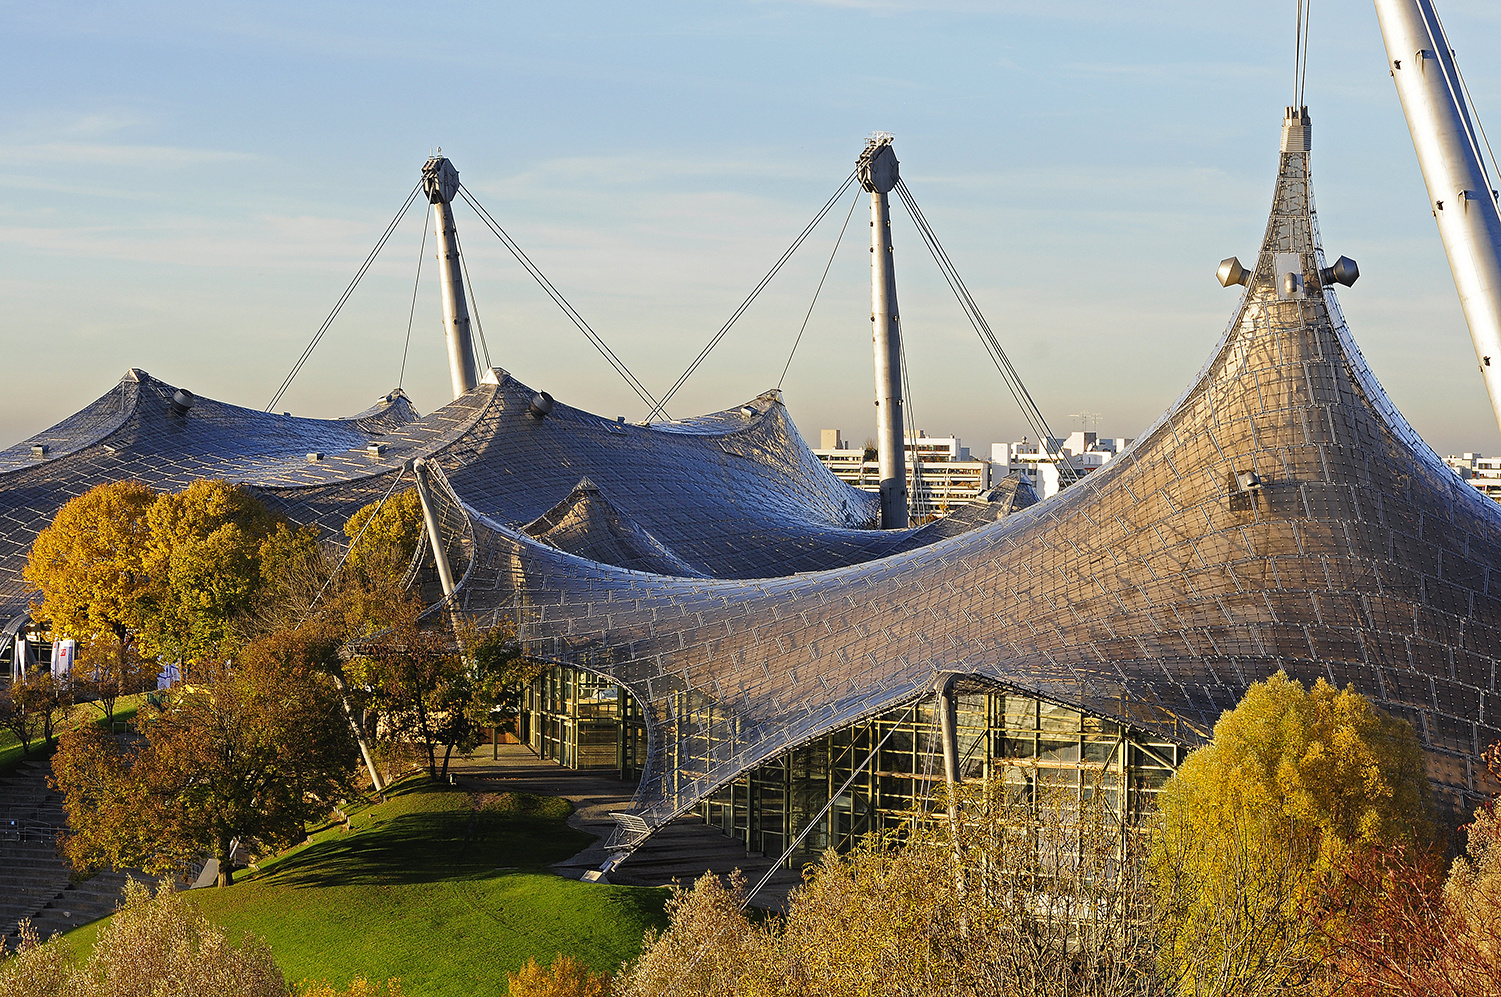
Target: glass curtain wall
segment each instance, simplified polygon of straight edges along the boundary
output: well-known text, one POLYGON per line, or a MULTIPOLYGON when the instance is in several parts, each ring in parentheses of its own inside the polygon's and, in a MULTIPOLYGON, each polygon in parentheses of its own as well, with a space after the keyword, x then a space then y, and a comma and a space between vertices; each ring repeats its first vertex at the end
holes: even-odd
MULTIPOLYGON (((705 823, 743 842, 749 852, 780 856, 812 820, 816 823, 787 861, 793 865, 814 859, 827 849, 846 850, 867 833, 898 828, 915 809, 931 810, 944 782, 944 763, 935 700, 930 699, 824 735, 749 771, 705 799, 695 808, 705 823), (884 743, 867 765, 867 758, 884 737, 884 743)), ((1080 711, 1034 697, 961 683, 957 696, 957 736, 960 771, 966 783, 996 780, 1012 789, 1012 798, 1035 804, 1042 797, 1054 803, 1095 799, 1095 794, 1122 823, 1144 810, 1187 752, 1182 746, 1080 711)), ((645 761, 647 735, 639 709, 627 692, 607 680, 572 668, 554 667, 533 683, 525 694, 521 736, 539 756, 576 769, 618 769, 624 778, 637 778, 645 761)), ((695 752, 733 749, 733 745, 707 744, 693 720, 713 708, 711 703, 682 703, 677 712, 682 719, 673 731, 677 764, 695 766, 695 752)))
MULTIPOLYGON (((747 773, 706 799, 697 809, 705 822, 744 842, 750 852, 779 857, 812 819, 817 823, 787 859, 792 866, 814 859, 829 847, 844 851, 866 833, 899 829, 915 810, 931 810, 944 782, 943 756, 934 702, 930 700, 827 735, 747 773), (821 818, 818 814, 885 737, 885 743, 821 818)), ((1000 690, 963 690, 957 697, 959 768, 966 783, 992 779, 1014 788, 1014 798, 1030 803, 1087 801, 1100 794, 1107 809, 1123 823, 1150 807, 1152 798, 1180 762, 1187 749, 1061 705, 1000 690)))
POLYGON ((621 687, 601 677, 572 668, 552 667, 524 690, 519 735, 541 758, 553 760, 572 769, 617 770, 623 780, 637 778, 646 758, 646 738, 644 721, 635 700, 621 687))

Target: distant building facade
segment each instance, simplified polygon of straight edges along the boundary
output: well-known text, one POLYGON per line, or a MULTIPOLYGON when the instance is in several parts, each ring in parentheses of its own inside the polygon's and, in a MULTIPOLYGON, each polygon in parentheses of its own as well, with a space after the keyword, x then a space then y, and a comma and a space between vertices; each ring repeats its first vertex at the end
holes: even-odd
POLYGON ((1445 464, 1458 473, 1460 477, 1491 499, 1501 502, 1501 457, 1486 457, 1480 454, 1467 452, 1459 455, 1449 455, 1443 458, 1445 464))
MULTIPOLYGON (((1006 474, 1004 467, 996 474, 991 461, 971 458, 970 450, 956 437, 930 437, 919 430, 918 437, 904 437, 909 489, 909 513, 918 522, 946 514, 953 507, 975 501, 1006 474)), ((874 493, 879 491, 879 465, 874 450, 850 444, 838 429, 821 430, 820 447, 811 451, 837 477, 855 487, 874 493)))
POLYGON ((1026 477, 1040 498, 1050 497, 1075 480, 1102 467, 1113 457, 1121 453, 1135 441, 1130 438, 1107 438, 1092 432, 1076 431, 1066 438, 1050 437, 1043 445, 1024 439, 1017 442, 992 444, 991 463, 998 478, 1015 471, 1026 477))

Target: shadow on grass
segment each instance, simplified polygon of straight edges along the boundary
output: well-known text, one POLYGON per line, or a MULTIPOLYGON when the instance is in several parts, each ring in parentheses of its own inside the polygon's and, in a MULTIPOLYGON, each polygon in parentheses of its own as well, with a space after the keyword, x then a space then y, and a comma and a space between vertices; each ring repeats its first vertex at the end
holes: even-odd
POLYGON ((476 798, 465 792, 430 784, 420 784, 397 791, 386 802, 363 813, 352 832, 335 832, 277 866, 268 879, 285 887, 308 888, 344 885, 412 884, 458 879, 484 879, 512 869, 543 873, 548 865, 575 854, 593 839, 565 824, 571 808, 565 801, 521 793, 489 794, 476 798))

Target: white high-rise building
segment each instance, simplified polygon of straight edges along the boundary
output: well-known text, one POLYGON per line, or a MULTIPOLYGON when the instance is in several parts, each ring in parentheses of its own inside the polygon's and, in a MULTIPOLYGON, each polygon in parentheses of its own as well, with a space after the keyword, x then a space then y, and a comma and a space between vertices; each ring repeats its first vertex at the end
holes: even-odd
MULTIPOLYGON (((970 450, 956 437, 930 437, 920 430, 917 437, 904 437, 907 470, 910 515, 915 525, 923 520, 946 514, 951 507, 974 501, 1006 473, 994 474, 991 460, 971 459, 970 450)), ((879 464, 873 448, 853 445, 844 439, 840 430, 821 430, 820 447, 812 451, 837 477, 856 487, 873 492, 879 488, 879 464)))
POLYGON ((1066 438, 1049 438, 1043 446, 1026 438, 1017 442, 992 444, 991 461, 997 478, 1014 471, 1024 474, 1042 499, 1051 496, 1077 478, 1098 469, 1133 443, 1134 439, 1100 437, 1094 432, 1076 431, 1066 438))

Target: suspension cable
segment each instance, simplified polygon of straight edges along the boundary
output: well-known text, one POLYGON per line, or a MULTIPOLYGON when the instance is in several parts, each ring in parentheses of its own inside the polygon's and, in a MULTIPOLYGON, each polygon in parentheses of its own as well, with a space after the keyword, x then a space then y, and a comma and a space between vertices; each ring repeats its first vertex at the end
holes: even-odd
POLYGON ((485 224, 500 240, 534 280, 620 375, 643 402, 653 407, 654 412, 662 407, 645 387, 548 279, 464 185, 460 184, 459 193, 485 224))
POLYGON ((648 413, 647 422, 663 411, 663 407, 676 393, 698 368, 784 265, 855 181, 858 171, 853 169, 838 190, 822 207, 740 305, 667 392, 659 403, 648 413))
POLYGON ((413 188, 403 204, 340 297, 266 407, 264 411, 271 411, 284 395, 349 298, 416 198, 421 189, 421 180, 413 188))
POLYGON ((818 284, 809 307, 793 345, 781 376, 776 385, 780 391, 796 350, 799 344, 820 294, 855 208, 859 201, 858 191, 845 219, 818 284))
MULTIPOLYGON (((817 825, 828 813, 861 772, 873 761, 880 750, 895 731, 909 721, 926 696, 916 699, 902 719, 888 728, 886 732, 830 799, 820 812, 807 822, 801 832, 756 884, 745 896, 740 907, 742 911, 780 868, 782 864, 803 842, 817 825)), ((872 724, 879 722, 873 718, 872 724)))
POLYGON ((908 370, 907 355, 905 347, 905 337, 901 335, 900 322, 898 317, 899 367, 903 390, 902 404, 907 425, 905 429, 907 439, 911 441, 910 463, 906 444, 902 447, 904 477, 907 482, 909 515, 913 520, 931 512, 931 505, 922 495, 922 480, 921 455, 918 446, 918 432, 911 392, 912 382, 908 370))
POLYGON ((484 359, 484 367, 487 371, 491 367, 490 356, 484 335, 472 283, 467 266, 467 256, 463 249, 455 226, 455 240, 459 253, 464 281, 468 291, 470 311, 478 336, 484 359))
POLYGON ((429 203, 424 220, 413 292, 411 307, 409 313, 409 322, 403 350, 401 367, 398 382, 398 389, 404 385, 404 372, 408 354, 411 335, 414 319, 421 273, 425 255, 425 240, 427 229, 427 224, 431 216, 431 204, 429 203))
POLYGON ((1031 430, 1039 436, 1039 450, 1060 468, 1060 476, 1072 482, 1080 476, 1060 451, 1054 452, 1049 442, 1055 438, 1042 413, 1021 379, 948 255, 904 182, 899 179, 895 188, 912 217, 924 242, 969 321, 1013 396, 1031 430))
POLYGON ((406 471, 406 466, 402 465, 397 471, 387 491, 366 519, 335 567, 305 611, 297 626, 305 623, 319 603, 329 586, 338 575, 357 546, 365 531, 374 520, 402 480, 406 471))

